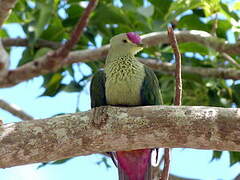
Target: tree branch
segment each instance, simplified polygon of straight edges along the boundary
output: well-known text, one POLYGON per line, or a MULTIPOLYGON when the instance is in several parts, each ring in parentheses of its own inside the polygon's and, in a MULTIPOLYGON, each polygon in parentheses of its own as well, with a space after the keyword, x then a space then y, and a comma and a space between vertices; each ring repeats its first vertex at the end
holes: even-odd
POLYGON ((46 59, 46 60, 42 62, 42 66, 46 68, 43 69, 50 69, 53 71, 55 71, 63 66, 63 64, 62 66, 64 60, 68 55, 70 51, 74 46, 80 38, 82 34, 85 27, 86 27, 89 20, 90 15, 92 11, 96 6, 98 2, 98 0, 90 0, 87 6, 82 15, 78 21, 73 31, 69 40, 59 48, 56 50, 47 54, 46 59))
MULTIPOLYGON (((182 72, 188 74, 194 74, 199 75, 203 77, 210 77, 217 78, 228 79, 239 80, 240 78, 240 70, 238 70, 231 68, 206 68, 198 67, 186 66, 182 66, 182 72)), ((174 73, 175 69, 175 65, 171 63, 162 62, 155 59, 149 59, 139 58, 140 61, 150 67, 155 70, 158 70, 162 72, 170 73, 174 73)))
MULTIPOLYGON (((22 46, 27 47, 25 46, 29 46, 29 44, 28 39, 18 38, 5 38, 1 40, 3 41, 2 42, 5 47, 17 46, 21 47, 22 46)), ((62 46, 62 44, 57 42, 51 41, 40 39, 36 41, 35 46, 36 48, 40 48, 47 47, 52 49, 56 49, 62 46)))
POLYGON ((187 148, 212 149, 219 150, 240 151, 240 109, 236 108, 227 108, 187 106, 145 106, 143 107, 133 107, 129 108, 121 107, 102 107, 86 112, 64 115, 46 119, 6 124, 0 127, 0 167, 2 168, 25 164, 40 162, 45 162, 72 157, 72 156, 85 155, 93 153, 116 151, 160 147, 178 148, 176 147, 187 148), (117 138, 119 143, 113 143, 117 138))
MULTIPOLYGON (((187 42, 195 42, 203 45, 216 51, 221 53, 224 52, 228 54, 236 55, 240 53, 240 42, 233 44, 228 43, 225 39, 221 39, 213 36, 209 33, 204 31, 195 30, 192 30, 188 31, 181 31, 175 32, 176 37, 178 42, 180 43, 187 42)), ((156 44, 163 43, 169 43, 168 38, 167 32, 154 32, 142 36, 143 40, 143 43, 145 43, 151 46, 158 45, 156 44)))
MULTIPOLYGON (((0 76, 0 88, 13 86, 23 81, 25 81, 37 76, 53 72, 67 65, 79 62, 87 62, 102 59, 104 59, 108 53, 109 45, 102 46, 104 47, 89 50, 91 49, 70 52, 68 56, 62 63, 52 64, 51 66, 47 63, 48 59, 46 55, 33 61, 26 64, 14 70, 10 70, 5 76, 0 76)), ((240 53, 240 43, 230 44, 221 39, 212 36, 208 33, 203 31, 195 31, 190 31, 176 32, 176 37, 179 42, 196 42, 202 44, 206 46, 214 49, 220 52, 225 52, 229 54, 234 54, 240 53)), ((233 79, 235 80, 240 79, 240 71, 232 69, 226 69, 220 68, 216 69, 206 68, 201 68, 187 67, 187 69, 195 74, 199 74, 199 70, 204 77, 213 77, 229 79, 233 79), (190 69, 193 68, 193 70, 190 69)), ((167 34, 166 32, 155 32, 143 36, 143 42, 151 46, 161 43, 168 43, 167 34)), ((152 64, 153 61, 149 62, 145 61, 145 64, 151 64, 152 67, 164 67, 160 64, 152 64)), ((184 66, 183 71, 184 73, 184 66)))
POLYGON ((3 100, 0 99, 0 108, 1 108, 14 115, 18 117, 22 120, 33 120, 33 117, 29 115, 23 111, 19 108, 18 108, 15 106, 8 103, 3 100))
MULTIPOLYGON (((189 31, 181 31, 175 32, 176 37, 178 42, 180 43, 189 42, 195 42, 203 45, 216 51, 233 55, 237 55, 240 54, 240 42, 233 44, 228 43, 226 40, 215 37, 208 33, 208 32, 196 30, 191 30, 189 31)), ((167 34, 166 32, 154 32, 142 36, 143 42, 151 47, 160 43, 162 44, 169 43, 168 39, 167 34)), ((28 46, 28 43, 26 39, 17 38, 12 39, 10 38, 8 39, 4 39, 3 42, 4 46, 28 46)), ((49 47, 54 49, 58 48, 60 44, 59 43, 55 44, 57 42, 53 42, 46 40, 40 40, 36 42, 36 47, 49 47)), ((98 57, 100 58, 94 59, 95 60, 96 60, 103 57, 98 57)), ((91 50, 94 51, 96 50, 91 50)))
POLYGON ((0 3, 0 8, 1 6, 0 11, 0 26, 2 26, 2 25, 9 15, 12 9, 12 7, 13 9, 15 5, 17 1, 18 0, 1 0, 0 3))
POLYGON ((238 68, 240 68, 240 64, 235 61, 231 56, 226 53, 222 53, 221 55, 232 64, 236 66, 238 68))
POLYGON ((79 40, 82 34, 85 27, 87 26, 91 12, 94 10, 98 2, 98 0, 90 0, 85 10, 74 29, 69 40, 62 46, 51 54, 51 55, 48 56, 48 58, 59 58, 63 59, 66 58, 69 53, 69 52, 73 47, 79 40))
MULTIPOLYGON (((175 97, 174 105, 179 106, 181 106, 182 102, 182 83, 181 64, 181 55, 178 46, 177 40, 173 30, 172 27, 168 27, 168 35, 169 41, 172 47, 175 57, 176 68, 175 69, 175 79, 176 83, 175 97)), ((171 149, 169 148, 165 148, 164 151, 164 166, 160 180, 167 180, 169 179, 170 165, 170 159, 171 149)))

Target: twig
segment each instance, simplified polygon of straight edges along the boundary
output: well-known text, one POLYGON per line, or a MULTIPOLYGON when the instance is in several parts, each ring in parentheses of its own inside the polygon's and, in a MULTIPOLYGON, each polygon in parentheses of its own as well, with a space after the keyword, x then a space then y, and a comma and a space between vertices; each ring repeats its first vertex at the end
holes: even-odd
POLYGON ((237 63, 231 56, 226 53, 222 53, 222 56, 228 60, 229 62, 233 64, 239 68, 240 68, 240 64, 237 63))
POLYGON ((54 52, 53 54, 49 55, 49 58, 55 58, 57 57, 62 59, 62 60, 68 56, 69 52, 73 47, 79 40, 81 35, 82 35, 84 28, 87 26, 89 19, 90 14, 96 6, 98 2, 98 0, 91 0, 88 5, 83 14, 79 20, 72 33, 70 38, 65 44, 55 51, 54 52))
POLYGON ((178 46, 176 38, 174 33, 171 27, 168 27, 168 30, 169 40, 175 55, 176 67, 175 73, 176 85, 175 96, 175 100, 174 104, 180 106, 181 106, 182 96, 182 86, 181 69, 181 55, 178 46))
POLYGON ((164 166, 161 176, 160 180, 167 180, 169 179, 170 163, 170 159, 171 149, 169 148, 165 148, 164 151, 164 156, 163 154, 164 160, 164 166))
POLYGON ((13 9, 15 5, 17 1, 18 0, 1 0, 0 3, 0 26, 2 25, 9 15, 12 9, 12 7, 13 9))
MULTIPOLYGON (((181 106, 182 96, 182 87, 181 68, 181 54, 180 54, 177 42, 176 37, 172 28, 173 27, 168 27, 168 33, 169 41, 171 45, 175 55, 176 66, 175 73, 176 85, 175 96, 175 100, 174 104, 180 106, 181 106)), ((164 151, 164 166, 163 171, 161 176, 161 180, 168 180, 169 176, 170 166, 170 155, 171 151, 170 148, 165 148, 164 151)))
MULTIPOLYGON (((70 51, 74 46, 80 38, 84 29, 87 25, 89 18, 90 15, 92 11, 96 6, 98 2, 98 0, 90 0, 87 7, 80 18, 73 31, 69 40, 62 46, 56 50, 52 52, 49 53, 46 57, 46 61, 43 61, 41 65, 43 69, 49 69, 53 71, 55 71, 62 67, 64 63, 64 59, 68 56, 70 51)), ((34 66, 39 66, 39 64, 38 64, 34 66)))
POLYGON ((5 101, 0 99, 0 108, 1 108, 18 117, 23 120, 33 120, 33 117, 29 115, 25 112, 23 111, 19 108, 15 107, 15 106, 10 104, 5 101))
POLYGON ((213 23, 211 31, 211 34, 214 36, 216 36, 216 31, 218 27, 218 13, 216 13, 214 19, 213 18, 213 23))

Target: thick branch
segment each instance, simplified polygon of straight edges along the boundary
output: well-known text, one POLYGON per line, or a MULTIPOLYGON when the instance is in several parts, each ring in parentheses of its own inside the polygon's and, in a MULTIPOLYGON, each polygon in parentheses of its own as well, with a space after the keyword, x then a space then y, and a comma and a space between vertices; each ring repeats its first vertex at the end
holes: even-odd
MULTIPOLYGON (((239 80, 240 78, 240 70, 238 70, 231 68, 206 68, 198 67, 186 66, 182 66, 182 73, 193 74, 199 75, 203 77, 208 77, 219 78, 228 79, 239 80)), ((145 64, 152 68, 152 69, 157 70, 168 73, 174 73, 175 69, 175 65, 171 63, 165 63, 167 62, 161 63, 163 62, 152 59, 146 59, 140 58, 140 61, 145 64)))
POLYGON ((10 113, 18 117, 23 120, 33 120, 33 117, 29 115, 25 112, 15 106, 8 103, 3 100, 0 99, 0 108, 5 110, 10 113))
MULTIPOLYGON (((175 32, 176 37, 178 42, 180 43, 189 42, 194 42, 198 43, 215 50, 219 52, 226 53, 234 55, 236 55, 240 54, 240 43, 230 44, 226 41, 223 39, 219 39, 204 31, 195 30, 192 30, 188 31, 181 31, 175 32)), ((155 33, 150 33, 142 36, 144 43, 150 46, 153 46, 159 44, 169 43, 168 39, 167 34, 166 32, 153 32, 155 33)), ((28 43, 26 39, 16 38, 17 39, 13 39, 9 38, 11 39, 4 39, 3 42, 4 46, 28 46, 28 43)), ((61 45, 58 43, 45 40, 38 40, 36 44, 37 47, 49 47, 54 49, 59 47, 61 45)), ((97 59, 101 58, 103 57, 99 57, 97 59)))
POLYGON ((0 26, 2 26, 3 22, 6 20, 12 9, 12 7, 13 9, 15 5, 17 1, 18 0, 1 0, 0 3, 0 26))
MULTIPOLYGON (((54 63, 49 65, 48 56, 44 56, 22 66, 14 70, 9 71, 6 76, 0 76, 0 87, 8 87, 13 86, 23 81, 25 81, 37 76, 53 72, 67 65, 72 64, 78 62, 87 62, 102 59, 106 57, 108 51, 109 45, 107 45, 100 48, 89 50, 74 51, 70 53, 66 59, 61 63, 54 63)), ((240 53, 240 44, 228 44, 223 40, 212 36, 208 33, 203 31, 183 31, 181 32, 176 32, 176 35, 178 42, 197 42, 214 49, 220 52, 225 52, 230 54, 234 54, 240 53)), ((200 71, 204 77, 208 76, 228 79, 240 79, 240 72, 232 69, 212 69, 187 67, 188 71, 191 71, 195 74, 200 71), (193 69, 192 71, 188 69, 193 69)), ((142 36, 145 44, 152 46, 161 43, 168 43, 167 32, 156 32, 142 36)), ((159 64, 156 65, 146 61, 145 64, 151 64, 151 66, 159 66, 159 64)), ((184 66, 183 71, 184 73, 184 66)))
MULTIPOLYGON (((175 32, 175 33, 178 43, 189 42, 195 42, 201 44, 218 52, 224 52, 228 54, 234 54, 236 55, 240 53, 240 42, 233 44, 229 44, 226 40, 215 37, 208 33, 204 31, 192 30, 188 31, 181 31, 175 32)), ((151 46, 156 45, 160 43, 169 43, 167 35, 167 32, 154 32, 142 36, 143 40, 143 42, 151 46)))
POLYGON ((6 124, 0 127, 0 168, 39 162, 45 162, 81 155, 85 155, 93 153, 117 151, 159 147, 171 147, 210 149, 236 151, 240 151, 240 109, 234 108, 201 107, 171 106, 146 106, 144 107, 133 107, 129 108, 121 107, 102 107, 85 112, 54 117, 53 118, 31 121, 25 121, 17 123, 6 124))

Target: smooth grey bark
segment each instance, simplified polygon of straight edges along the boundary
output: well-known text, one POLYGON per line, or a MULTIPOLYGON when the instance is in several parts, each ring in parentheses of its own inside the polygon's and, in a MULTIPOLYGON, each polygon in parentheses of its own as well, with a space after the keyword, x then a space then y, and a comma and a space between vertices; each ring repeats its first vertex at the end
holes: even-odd
POLYGON ((0 127, 0 168, 4 168, 9 167, 26 164, 51 161, 70 157, 95 153, 123 150, 128 150, 159 147, 184 148, 212 149, 217 150, 240 151, 240 109, 236 108, 225 108, 192 106, 152 106, 132 107, 128 108, 124 107, 112 107, 102 107, 85 112, 64 115, 46 119, 5 124, 0 127))

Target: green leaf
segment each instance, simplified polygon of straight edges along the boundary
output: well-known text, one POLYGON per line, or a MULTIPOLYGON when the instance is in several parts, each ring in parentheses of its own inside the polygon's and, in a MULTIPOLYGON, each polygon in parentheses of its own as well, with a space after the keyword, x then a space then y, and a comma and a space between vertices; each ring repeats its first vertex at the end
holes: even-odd
POLYGON ((240 2, 238 1, 239 2, 235 2, 233 6, 233 10, 240 10, 240 2))
POLYGON ((20 60, 17 66, 18 67, 23 65, 33 60, 34 56, 34 53, 32 48, 26 48, 23 52, 22 58, 20 60))
POLYGON ((59 93, 61 90, 62 92, 62 88, 63 90, 65 86, 64 84, 56 84, 54 85, 49 87, 45 89, 45 91, 39 96, 41 97, 42 96, 46 96, 53 97, 59 93))
POLYGON ((225 4, 220 2, 221 12, 229 19, 233 18, 234 19, 237 21, 239 20, 239 18, 237 14, 229 9, 229 7, 225 4))
MULTIPOLYGON (((231 30, 232 25, 231 24, 228 20, 222 20, 218 19, 217 22, 217 27, 216 31, 217 37, 218 37, 222 38, 227 39, 227 32, 230 28, 231 30)), ((207 23, 211 28, 215 22, 215 20, 212 20, 207 23)))
POLYGON ((50 164, 50 162, 45 162, 47 163, 42 163, 36 168, 39 169, 43 167, 45 167, 45 166, 50 164))
POLYGON ((235 164, 240 162, 240 152, 237 152, 229 151, 230 157, 230 166, 231 166, 235 164))
POLYGON ((47 165, 59 165, 63 164, 72 159, 74 158, 67 158, 65 159, 59 160, 52 162, 41 163, 37 168, 38 169, 39 169, 46 166, 47 165))
POLYGON ((213 151, 213 153, 211 161, 215 160, 219 160, 221 157, 223 153, 222 151, 213 151))
POLYGON ((75 78, 74 69, 73 70, 73 65, 68 65, 70 66, 66 67, 66 69, 73 79, 75 78))
POLYGON ((50 23, 51 25, 42 33, 41 38, 42 39, 46 39, 52 41, 50 40, 55 41, 59 41, 63 39, 65 31, 62 25, 61 19, 57 18, 59 17, 56 17, 52 18, 52 19, 50 23))
POLYGON ((201 0, 177 0, 172 3, 171 4, 171 5, 167 13, 168 14, 165 14, 164 18, 166 22, 168 22, 172 20, 179 15, 188 10, 196 8, 200 6, 202 2, 201 0))
POLYGON ((153 5, 154 9, 154 18, 156 18, 156 20, 161 21, 163 21, 164 16, 166 15, 169 10, 170 6, 172 2, 172 0, 160 0, 162 1, 156 0, 149 0, 149 2, 153 5))
POLYGON ((100 24, 104 23, 105 24, 130 24, 130 23, 127 17, 124 13, 124 11, 120 8, 118 8, 110 4, 99 3, 98 7, 95 11, 95 13, 92 18, 91 20, 93 23, 100 24))
POLYGON ((177 25, 178 28, 188 29, 201 30, 209 32, 211 29, 204 23, 200 20, 200 17, 194 14, 190 14, 192 15, 187 15, 182 17, 179 21, 177 25))
POLYGON ((208 48, 198 43, 192 42, 186 42, 188 43, 183 43, 179 44, 179 46, 181 53, 189 52, 198 53, 204 55, 208 55, 209 53, 209 52, 208 48))
POLYGON ((232 96, 233 100, 233 102, 236 103, 236 104, 239 108, 240 104, 240 95, 239 97, 240 91, 240 84, 235 84, 237 85, 232 85, 232 90, 233 96, 232 94, 233 98, 232 96))
POLYGON ((61 73, 55 73, 51 75, 51 76, 47 81, 46 83, 45 81, 44 87, 48 88, 49 87, 53 86, 59 82, 63 79, 63 77, 61 73))
POLYGON ((17 12, 12 12, 14 13, 11 13, 7 19, 8 20, 4 22, 5 24, 12 23, 22 23, 23 21, 19 16, 19 15, 15 13, 17 12))
POLYGON ((4 29, 0 29, 0 38, 5 38, 9 37, 8 32, 4 29))
POLYGON ((70 6, 66 9, 67 17, 64 21, 63 19, 63 26, 67 27, 70 26, 74 26, 77 22, 79 18, 82 14, 84 10, 84 8, 83 8, 78 4, 80 3, 73 3, 75 4, 71 4, 71 6, 70 6))
POLYGON ((121 0, 122 4, 123 4, 123 8, 129 9, 127 10, 134 8, 135 10, 138 6, 139 7, 143 6, 144 2, 143 0, 121 0))
POLYGON ((35 54, 34 59, 36 59, 43 56, 43 55, 48 54, 46 53, 52 50, 49 48, 42 48, 38 50, 37 51, 35 54))
POLYGON ((58 72, 59 73, 45 75, 44 78, 44 82, 42 86, 45 87, 45 91, 39 96, 48 96, 52 97, 59 93, 59 92, 65 88, 65 85, 61 83, 62 79, 63 79, 63 75, 62 74, 58 72))
POLYGON ((99 165, 103 163, 107 169, 112 167, 111 166, 111 164, 110 166, 107 160, 109 160, 105 157, 101 157, 103 158, 101 160, 97 162, 97 165, 99 165))
POLYGON ((207 0, 203 0, 202 2, 202 6, 204 10, 204 12, 207 17, 212 15, 213 14, 214 14, 220 11, 221 8, 219 2, 221 1, 219 0, 209 0, 211 1, 207 0))
POLYGON ((51 19, 52 18, 51 11, 52 13, 54 3, 53 0, 48 0, 41 2, 37 1, 36 4, 36 5, 40 12, 39 11, 39 15, 38 15, 36 24, 35 29, 35 40, 37 40, 40 36, 44 30, 45 27, 51 19))
POLYGON ((72 81, 62 89, 66 92, 80 92, 83 88, 80 84, 74 81, 72 81))
POLYGON ((59 165, 65 163, 70 160, 74 158, 65 158, 67 159, 58 160, 51 163, 51 165, 59 165))

